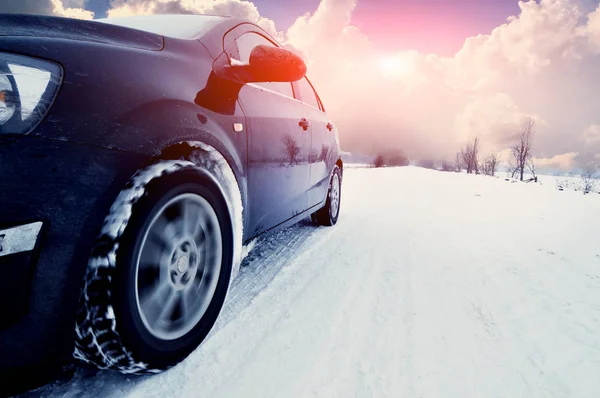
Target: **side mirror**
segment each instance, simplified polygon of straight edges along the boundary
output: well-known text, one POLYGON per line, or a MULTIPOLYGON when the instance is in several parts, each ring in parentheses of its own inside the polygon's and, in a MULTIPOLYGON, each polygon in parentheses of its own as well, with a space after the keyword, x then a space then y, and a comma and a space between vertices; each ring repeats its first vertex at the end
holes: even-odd
POLYGON ((252 51, 249 58, 249 65, 254 78, 253 82, 291 82, 300 80, 306 75, 306 66, 302 59, 291 51, 280 48, 262 45, 258 45, 252 51))
POLYGON ((280 48, 263 45, 258 45, 252 51, 249 57, 249 63, 245 64, 234 60, 230 63, 227 57, 227 65, 222 58, 228 56, 224 53, 220 56, 221 60, 217 59, 214 65, 214 70, 217 75, 221 77, 235 80, 242 83, 263 82, 293 82, 302 79, 306 73, 306 66, 303 60, 291 51, 280 48))

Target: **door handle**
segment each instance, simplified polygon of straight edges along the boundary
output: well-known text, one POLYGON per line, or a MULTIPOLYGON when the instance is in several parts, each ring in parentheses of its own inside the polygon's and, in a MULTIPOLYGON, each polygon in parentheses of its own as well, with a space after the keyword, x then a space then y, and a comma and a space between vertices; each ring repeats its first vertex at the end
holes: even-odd
POLYGON ((299 126, 303 128, 304 131, 308 130, 308 127, 310 127, 310 123, 306 118, 302 118, 299 123, 299 126))
POLYGON ((332 123, 328 122, 330 123, 327 123, 326 128, 330 131, 332 131, 334 127, 332 123))

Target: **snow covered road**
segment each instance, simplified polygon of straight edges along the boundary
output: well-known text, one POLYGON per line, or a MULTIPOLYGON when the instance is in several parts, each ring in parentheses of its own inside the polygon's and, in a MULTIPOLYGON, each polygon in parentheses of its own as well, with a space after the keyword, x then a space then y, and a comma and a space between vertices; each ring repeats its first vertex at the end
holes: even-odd
POLYGON ((306 222, 261 238, 245 262, 216 326, 207 340, 185 362, 166 372, 152 377, 125 376, 111 372, 78 371, 72 380, 47 386, 31 395, 71 397, 82 396, 123 397, 557 397, 600 397, 600 196, 583 196, 580 192, 556 191, 553 186, 515 183, 489 177, 461 175, 408 167, 387 169, 348 169, 344 177, 340 220, 335 228, 315 228, 306 222))

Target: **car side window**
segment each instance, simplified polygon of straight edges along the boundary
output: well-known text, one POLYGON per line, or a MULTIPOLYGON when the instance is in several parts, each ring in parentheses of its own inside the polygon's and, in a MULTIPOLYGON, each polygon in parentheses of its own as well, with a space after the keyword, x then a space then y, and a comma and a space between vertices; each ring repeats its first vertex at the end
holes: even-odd
MULTIPOLYGON (((238 38, 236 40, 240 61, 248 65, 251 51, 258 45, 265 45, 275 47, 277 46, 265 37, 257 33, 251 32, 244 34, 238 38)), ((294 97, 291 83, 281 82, 263 82, 254 84, 279 93, 292 98, 294 97)))
POLYGON ((316 108, 323 110, 317 95, 306 77, 305 77, 297 82, 302 102, 303 102, 316 108))

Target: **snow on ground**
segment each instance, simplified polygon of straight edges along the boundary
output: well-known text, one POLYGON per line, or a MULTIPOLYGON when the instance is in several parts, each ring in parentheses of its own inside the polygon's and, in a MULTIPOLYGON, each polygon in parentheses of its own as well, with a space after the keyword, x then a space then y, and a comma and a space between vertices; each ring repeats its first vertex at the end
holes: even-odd
POLYGON ((539 176, 539 180, 542 184, 546 184, 559 190, 574 190, 583 193, 588 187, 589 194, 600 194, 600 177, 596 176, 590 179, 586 179, 580 176, 566 175, 568 176, 539 176))
MULTIPOLYGON (((587 189, 589 194, 600 194, 600 172, 593 174, 587 178, 579 174, 571 173, 561 175, 541 174, 537 174, 538 180, 537 184, 548 186, 546 187, 559 190, 578 191, 582 193, 587 189)), ((500 178, 510 178, 511 173, 504 171, 499 171, 496 175, 500 178)), ((530 179, 534 176, 526 172, 523 179, 526 181, 530 179)))
POLYGON ((71 381, 55 383, 33 393, 41 396, 171 397, 599 397, 600 389, 600 196, 550 189, 545 185, 506 182, 502 179, 405 167, 385 169, 348 169, 344 176, 341 217, 335 228, 316 228, 305 222, 261 238, 246 259, 212 335, 185 362, 166 372, 152 377, 127 376, 105 371, 94 374, 80 369, 71 381))

